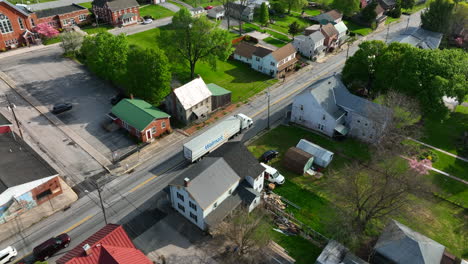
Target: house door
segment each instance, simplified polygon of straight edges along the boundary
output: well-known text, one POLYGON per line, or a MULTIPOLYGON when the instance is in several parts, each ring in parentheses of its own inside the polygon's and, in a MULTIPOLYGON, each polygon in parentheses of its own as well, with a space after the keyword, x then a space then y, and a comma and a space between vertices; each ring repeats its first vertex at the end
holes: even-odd
POLYGON ((152 134, 151 129, 148 129, 146 132, 146 139, 149 140, 152 138, 152 134))

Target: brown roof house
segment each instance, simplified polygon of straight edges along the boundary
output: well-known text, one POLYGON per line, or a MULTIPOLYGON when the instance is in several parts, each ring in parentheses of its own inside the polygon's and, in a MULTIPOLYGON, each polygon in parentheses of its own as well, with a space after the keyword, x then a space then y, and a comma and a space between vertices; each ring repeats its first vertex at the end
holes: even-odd
POLYGON ((299 175, 303 175, 307 173, 312 167, 314 160, 313 155, 303 150, 296 147, 290 147, 286 153, 282 161, 282 166, 294 173, 299 175))
POLYGON ((333 51, 336 47, 338 43, 337 42, 339 33, 337 29, 335 28, 333 24, 329 23, 321 27, 321 30, 320 30, 325 37, 324 44, 327 48, 328 51, 333 51))
POLYGON ((342 21, 342 16, 343 16, 339 11, 335 10, 332 10, 310 18, 310 20, 311 20, 324 25, 330 23, 334 24, 338 23, 342 21))
POLYGON ((297 53, 295 47, 290 43, 285 46, 274 51, 258 45, 256 46, 246 43, 240 43, 234 52, 234 59, 250 64, 253 69, 268 75, 278 78, 284 77, 287 72, 292 70, 297 61, 296 54, 297 53))

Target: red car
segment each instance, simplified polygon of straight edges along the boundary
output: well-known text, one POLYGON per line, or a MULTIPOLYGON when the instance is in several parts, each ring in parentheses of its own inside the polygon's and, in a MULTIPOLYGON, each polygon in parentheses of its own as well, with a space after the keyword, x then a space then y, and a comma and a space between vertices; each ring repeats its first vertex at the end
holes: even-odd
POLYGON ((53 238, 49 239, 33 249, 33 254, 35 258, 35 260, 44 261, 46 260, 62 249, 68 247, 71 240, 71 239, 68 234, 65 233, 53 238))
POLYGON ((205 10, 209 10, 213 8, 213 6, 207 6, 206 5, 205 10))

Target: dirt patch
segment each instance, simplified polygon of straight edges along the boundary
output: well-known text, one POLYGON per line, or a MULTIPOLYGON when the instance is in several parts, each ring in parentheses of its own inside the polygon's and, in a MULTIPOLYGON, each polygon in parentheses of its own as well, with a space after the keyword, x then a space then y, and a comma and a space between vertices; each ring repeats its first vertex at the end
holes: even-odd
POLYGON ((183 131, 189 135, 190 135, 201 129, 205 126, 206 126, 227 115, 234 111, 236 108, 240 107, 240 103, 236 104, 232 104, 226 107, 218 109, 216 112, 212 113, 212 114, 209 119, 206 120, 199 124, 194 124, 183 131))

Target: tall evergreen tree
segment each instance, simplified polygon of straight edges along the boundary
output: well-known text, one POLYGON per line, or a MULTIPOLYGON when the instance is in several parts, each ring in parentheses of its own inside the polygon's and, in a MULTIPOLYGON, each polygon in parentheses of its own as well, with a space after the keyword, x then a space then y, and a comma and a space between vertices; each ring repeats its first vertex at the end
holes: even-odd
POLYGON ((264 1, 261 5, 260 12, 260 21, 262 25, 267 26, 269 22, 269 11, 267 6, 265 2, 264 1))
POLYGON ((428 9, 422 12, 421 17, 421 25, 424 29, 436 32, 447 33, 450 26, 450 22, 454 5, 450 0, 433 0, 430 4, 428 9))

